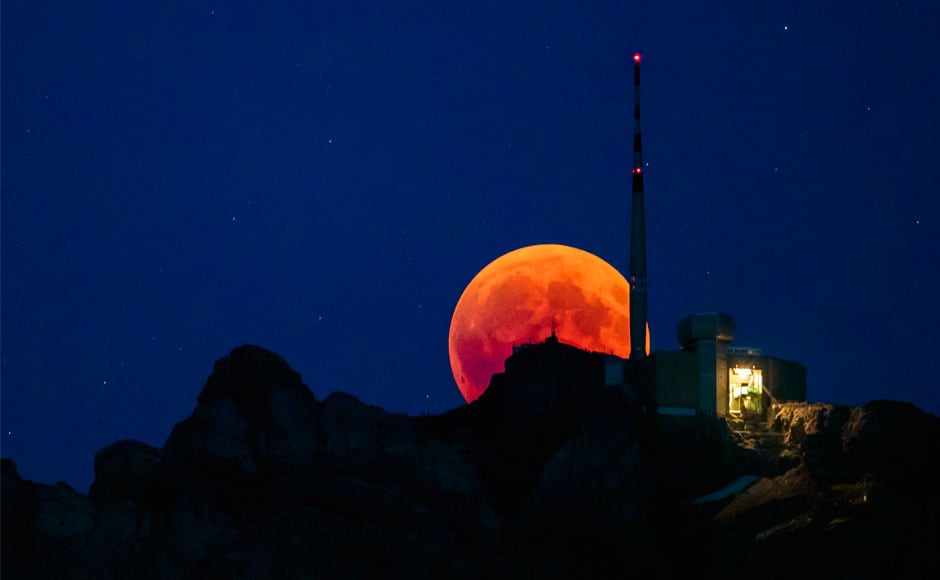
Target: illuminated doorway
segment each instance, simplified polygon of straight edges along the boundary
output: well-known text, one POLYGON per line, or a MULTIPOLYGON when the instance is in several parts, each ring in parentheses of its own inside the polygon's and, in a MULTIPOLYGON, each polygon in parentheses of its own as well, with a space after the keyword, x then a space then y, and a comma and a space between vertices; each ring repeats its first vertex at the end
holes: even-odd
POLYGON ((729 370, 729 412, 736 415, 747 414, 761 414, 762 376, 762 369, 750 368, 740 368, 736 367, 729 370))

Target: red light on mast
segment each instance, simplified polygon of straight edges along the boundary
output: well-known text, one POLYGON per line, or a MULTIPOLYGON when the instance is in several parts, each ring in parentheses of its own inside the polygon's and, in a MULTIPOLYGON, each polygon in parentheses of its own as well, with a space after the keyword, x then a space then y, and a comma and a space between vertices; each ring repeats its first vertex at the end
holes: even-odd
POLYGON ((639 63, 641 59, 641 55, 639 53, 635 53, 633 56, 633 58, 634 62, 639 63))

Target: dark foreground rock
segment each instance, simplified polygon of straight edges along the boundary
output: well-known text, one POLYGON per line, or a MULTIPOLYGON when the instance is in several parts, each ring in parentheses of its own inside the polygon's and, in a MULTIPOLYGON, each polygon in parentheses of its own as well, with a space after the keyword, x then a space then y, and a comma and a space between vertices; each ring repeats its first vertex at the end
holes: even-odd
POLYGON ((664 418, 635 407, 619 390, 597 387, 598 358, 557 343, 523 353, 477 402, 444 415, 416 418, 389 413, 338 392, 319 402, 283 358, 255 346, 242 346, 217 362, 191 416, 176 426, 161 449, 125 440, 101 450, 95 458, 96 479, 87 496, 63 484, 39 485, 20 478, 11 460, 2 462, 2 578, 427 578, 680 576, 692 565, 698 577, 940 578, 940 420, 908 404, 882 401, 856 408, 819 404, 789 404, 774 408, 773 432, 751 436, 731 432, 722 420, 705 417, 664 418), (697 500, 741 476, 758 482, 716 501, 697 500), (780 449, 760 443, 782 440, 780 449))

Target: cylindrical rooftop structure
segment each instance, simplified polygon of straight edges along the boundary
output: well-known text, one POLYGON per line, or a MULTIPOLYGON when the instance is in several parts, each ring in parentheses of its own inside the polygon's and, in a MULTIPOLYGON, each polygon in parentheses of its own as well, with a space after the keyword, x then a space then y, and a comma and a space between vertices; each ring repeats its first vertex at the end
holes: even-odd
POLYGON ((685 347, 700 340, 715 340, 727 342, 733 341, 735 330, 734 320, 732 316, 726 313, 718 312, 691 314, 678 324, 678 339, 681 346, 685 347))

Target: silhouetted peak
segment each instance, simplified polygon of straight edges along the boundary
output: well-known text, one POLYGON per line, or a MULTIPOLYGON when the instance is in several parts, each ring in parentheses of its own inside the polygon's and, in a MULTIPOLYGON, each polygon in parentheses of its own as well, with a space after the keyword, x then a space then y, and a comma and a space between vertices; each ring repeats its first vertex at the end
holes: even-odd
POLYGON ((209 404, 219 395, 225 396, 241 404, 262 403, 267 400, 270 389, 275 386, 296 392, 315 400, 314 396, 303 383, 300 375, 278 354, 255 345, 242 345, 234 349, 225 357, 215 362, 213 372, 198 399, 200 404, 209 404))
POLYGON ((308 463, 315 448, 311 442, 314 416, 318 403, 297 372, 279 355, 257 346, 243 344, 215 363, 213 372, 198 398, 198 403, 193 413, 174 428, 163 449, 171 454, 191 460, 198 469, 220 462, 248 474, 275 464, 308 463))

